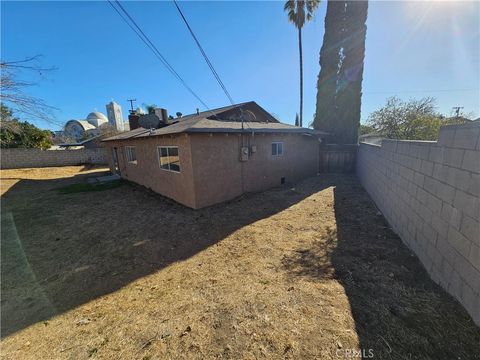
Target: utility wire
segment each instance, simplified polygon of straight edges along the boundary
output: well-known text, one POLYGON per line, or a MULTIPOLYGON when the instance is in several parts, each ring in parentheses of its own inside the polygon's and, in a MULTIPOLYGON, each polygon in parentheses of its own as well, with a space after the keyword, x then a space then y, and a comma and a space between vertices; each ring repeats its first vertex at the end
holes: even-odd
POLYGON ((418 90, 409 90, 401 91, 403 90, 397 91, 368 91, 362 93, 364 94, 382 94, 403 93, 419 93, 440 92, 452 92, 473 91, 479 91, 480 89, 478 88, 465 88, 463 89, 446 89, 418 90))
POLYGON ((178 11, 184 22, 195 42, 206 62, 213 74, 216 80, 221 87, 232 105, 234 105, 234 101, 225 86, 210 60, 207 55, 187 20, 180 8, 176 0, 173 1, 178 11))
MULTIPOLYGON (((234 105, 236 104, 227 89, 204 50, 194 32, 180 8, 176 0, 173 1, 178 11, 184 22, 195 42, 216 80, 224 92, 231 104, 234 105)), ((243 119, 243 105, 240 105, 241 116, 242 126, 242 131, 244 123, 249 129, 250 127, 243 119)))
MULTIPOLYGON (((227 89, 204 50, 194 32, 180 8, 176 0, 173 1, 178 11, 189 31, 206 62, 218 83, 221 87, 227 97, 232 105, 236 105, 234 101, 227 89)), ((242 103, 239 107, 241 114, 242 132, 244 129, 244 125, 251 130, 251 128, 247 121, 245 123, 244 118, 243 106, 242 103)))
POLYGON ((173 76, 177 78, 186 89, 208 110, 211 110, 208 106, 188 85, 183 79, 168 62, 148 37, 142 30, 135 21, 125 9, 118 0, 114 0, 118 7, 116 7, 111 0, 107 0, 112 7, 117 13, 137 35, 142 41, 154 54, 173 76), (124 17, 125 14, 132 24, 124 17), (118 8, 122 11, 124 15, 118 10, 118 8))
MULTIPOLYGON (((136 34, 142 41, 154 54, 159 60, 182 84, 213 116, 214 118, 218 118, 217 116, 195 92, 191 89, 160 52, 157 48, 143 31, 140 27, 121 4, 118 0, 115 0, 115 4, 118 4, 118 9, 111 0, 107 0, 111 6, 124 21, 136 34), (123 14, 118 10, 119 7, 123 14), (130 22, 127 20, 130 19, 130 22), (126 16, 125 18, 124 13, 126 16)), ((226 93, 233 105, 234 103, 225 87, 226 93)), ((249 128, 251 127, 247 124, 246 124, 249 128)))

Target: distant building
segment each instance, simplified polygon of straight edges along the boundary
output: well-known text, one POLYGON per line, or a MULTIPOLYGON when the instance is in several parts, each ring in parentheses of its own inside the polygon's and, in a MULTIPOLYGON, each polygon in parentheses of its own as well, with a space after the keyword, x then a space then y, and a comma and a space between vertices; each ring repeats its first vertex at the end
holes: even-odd
POLYGON ((88 114, 87 118, 80 120, 74 119, 67 121, 63 132, 65 137, 75 140, 79 141, 84 139, 90 137, 96 136, 100 134, 100 129, 108 123, 107 117, 103 114, 99 112, 93 112, 88 114))
POLYGON ((381 145, 382 141, 387 138, 386 137, 380 134, 376 133, 372 133, 368 134, 360 135, 359 138, 358 142, 361 143, 365 143, 377 145, 381 145))
POLYGON ((108 119, 109 124, 116 130, 120 132, 121 132, 125 131, 124 126, 124 122, 121 109, 121 106, 113 101, 106 105, 106 107, 108 119))
POLYGON ((106 107, 108 118, 103 113, 95 111, 90 113, 85 119, 73 119, 66 122, 64 129, 55 135, 60 143, 77 143, 96 136, 108 134, 113 130, 115 132, 120 132, 129 131, 129 126, 128 122, 125 122, 122 116, 121 106, 113 101, 106 105, 106 107), (101 131, 103 129, 106 131, 101 131))

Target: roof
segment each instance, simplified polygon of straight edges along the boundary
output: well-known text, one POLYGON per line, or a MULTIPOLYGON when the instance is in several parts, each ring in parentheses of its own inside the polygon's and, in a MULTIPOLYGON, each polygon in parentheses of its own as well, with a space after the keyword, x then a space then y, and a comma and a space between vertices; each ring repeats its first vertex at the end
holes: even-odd
POLYGON ((69 123, 78 123, 84 130, 84 131, 96 129, 96 127, 85 120, 77 120, 73 119, 68 121, 67 122, 65 126, 66 127, 67 127, 69 123))
POLYGON ((73 143, 66 143, 58 144, 59 147, 67 147, 78 146, 82 146, 92 141, 97 140, 102 136, 100 135, 99 135, 73 143))
POLYGON ((249 133, 253 132, 258 133, 280 133, 278 132, 318 135, 324 133, 314 130, 281 123, 273 117, 253 101, 251 102, 233 105, 189 115, 177 120, 179 122, 160 128, 154 129, 152 132, 148 129, 140 128, 111 137, 103 141, 123 140, 133 138, 140 138, 185 133, 238 133, 245 132, 249 133), (244 121, 242 130, 242 122, 236 119, 236 113, 240 112, 251 121, 244 121), (256 121, 261 118, 269 120, 267 122, 256 121))
POLYGON ((108 121, 107 117, 102 113, 100 112, 92 112, 87 115, 87 120, 94 120, 99 119, 108 121))

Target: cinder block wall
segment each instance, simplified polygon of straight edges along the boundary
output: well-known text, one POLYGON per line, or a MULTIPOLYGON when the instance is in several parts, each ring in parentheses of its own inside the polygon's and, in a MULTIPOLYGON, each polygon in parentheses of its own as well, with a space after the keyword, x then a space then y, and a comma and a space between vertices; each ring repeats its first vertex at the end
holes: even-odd
POLYGON ((401 238, 418 256, 434 281, 438 283, 462 303, 478 325, 480 324, 480 141, 480 123, 441 127, 438 142, 384 140, 381 146, 360 143, 357 164, 357 174, 362 184, 392 227, 401 238))
POLYGON ((1 149, 0 152, 1 157, 0 168, 5 169, 20 168, 39 167, 64 166, 86 164, 107 164, 106 154, 104 148, 69 150, 54 150, 26 149, 17 148, 13 149, 1 149))

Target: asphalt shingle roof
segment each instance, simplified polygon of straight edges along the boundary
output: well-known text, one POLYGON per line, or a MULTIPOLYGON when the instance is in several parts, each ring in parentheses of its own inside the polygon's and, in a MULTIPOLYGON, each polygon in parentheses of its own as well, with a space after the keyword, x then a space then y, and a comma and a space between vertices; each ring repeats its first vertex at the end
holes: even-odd
POLYGON ((152 130, 140 128, 105 139, 104 141, 121 140, 174 134, 183 133, 211 133, 215 132, 224 133, 255 132, 265 132, 276 133, 281 132, 311 134, 325 134, 314 130, 295 126, 278 122, 272 118, 275 122, 244 121, 242 127, 242 121, 235 121, 219 119, 215 119, 216 115, 236 108, 240 108, 243 105, 252 103, 263 111, 266 111, 253 102, 249 102, 220 108, 189 115, 182 117, 177 123, 152 130))

